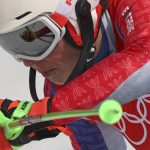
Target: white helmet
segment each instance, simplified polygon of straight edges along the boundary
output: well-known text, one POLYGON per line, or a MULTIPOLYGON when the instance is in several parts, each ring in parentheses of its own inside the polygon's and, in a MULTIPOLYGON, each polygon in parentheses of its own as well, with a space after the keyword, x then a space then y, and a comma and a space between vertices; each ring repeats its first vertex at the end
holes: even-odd
MULTIPOLYGON (((13 30, 14 30, 25 23, 44 13, 51 12, 49 13, 53 13, 57 12, 63 15, 68 18, 70 22, 74 27, 76 31, 79 35, 80 32, 79 29, 75 12, 75 6, 78 0, 12 0, 0 0, 1 1, 0 10, 0 34, 3 33, 7 33, 13 30)), ((88 0, 88 1, 91 5, 91 11, 94 25, 96 26, 99 14, 98 15, 96 10, 99 5, 100 0, 88 0)))

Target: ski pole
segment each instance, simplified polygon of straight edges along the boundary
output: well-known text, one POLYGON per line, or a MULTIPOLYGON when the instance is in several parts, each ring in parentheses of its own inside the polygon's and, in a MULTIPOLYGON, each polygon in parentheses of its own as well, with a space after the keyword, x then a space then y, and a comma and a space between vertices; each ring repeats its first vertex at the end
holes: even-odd
MULTIPOLYGON (((5 119, 6 123, 3 129, 4 129, 5 135, 7 138, 12 140, 16 138, 18 134, 17 133, 21 131, 19 130, 23 130, 24 127, 30 125, 41 122, 48 121, 52 120, 69 118, 78 117, 97 116, 99 116, 100 120, 104 123, 107 124, 112 125, 116 123, 121 119, 123 112, 122 107, 119 102, 115 101, 117 100, 110 99, 101 103, 99 107, 97 108, 92 109, 88 110, 78 110, 59 112, 51 113, 38 116, 34 116, 26 117, 16 120, 10 119, 12 120, 6 120, 5 119)), ((5 118, 2 114, 1 112, 0 114, 0 118, 5 118)), ((14 147, 13 145, 13 150, 16 150, 20 147, 14 147)))
POLYGON ((112 125, 116 123, 121 119, 123 112, 122 113, 122 108, 119 102, 115 101, 117 100, 110 99, 105 101, 100 104, 99 108, 92 109, 88 110, 76 110, 70 111, 58 112, 46 114, 38 116, 35 116, 25 117, 18 120, 14 120, 13 122, 8 123, 8 128, 13 128, 21 126, 26 126, 41 122, 53 120, 60 119, 70 118, 77 117, 97 116, 99 116, 100 120, 106 124, 108 124, 112 125))

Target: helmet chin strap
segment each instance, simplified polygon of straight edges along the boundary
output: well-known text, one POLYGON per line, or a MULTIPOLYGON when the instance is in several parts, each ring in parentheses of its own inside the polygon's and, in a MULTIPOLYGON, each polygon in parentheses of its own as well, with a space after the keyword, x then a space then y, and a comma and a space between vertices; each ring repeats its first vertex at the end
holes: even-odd
POLYGON ((66 82, 66 83, 70 81, 83 72, 89 67, 88 64, 88 62, 93 58, 96 48, 95 50, 94 41, 94 30, 92 17, 91 12, 91 7, 90 3, 86 0, 78 0, 76 4, 75 9, 76 14, 79 27, 81 35, 82 43, 82 48, 80 56, 78 61, 73 71, 66 82))
POLYGON ((38 95, 37 97, 36 86, 36 70, 31 67, 30 66, 29 79, 29 87, 31 96, 34 101, 35 102, 39 100, 38 95))
MULTIPOLYGON (((70 75, 66 83, 70 81, 83 72, 89 67, 88 62, 92 59, 93 59, 94 54, 96 50, 95 46, 94 45, 94 27, 92 18, 91 13, 91 7, 90 3, 86 0, 78 0, 76 4, 75 9, 76 14, 79 27, 81 35, 82 43, 82 47, 80 56, 78 61, 74 69, 70 75)), ((38 101, 39 99, 37 95, 36 88, 36 70, 35 70, 32 68, 30 68, 29 82, 30 92, 32 97, 34 101, 38 101)))

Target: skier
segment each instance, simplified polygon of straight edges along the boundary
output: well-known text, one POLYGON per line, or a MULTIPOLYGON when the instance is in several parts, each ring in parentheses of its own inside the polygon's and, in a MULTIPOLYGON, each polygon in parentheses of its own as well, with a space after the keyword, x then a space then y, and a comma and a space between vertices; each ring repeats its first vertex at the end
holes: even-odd
MULTIPOLYGON (((54 137, 62 132, 69 136, 75 150, 125 150, 127 146, 124 140, 124 135, 132 145, 138 150, 147 150, 149 146, 149 138, 148 133, 149 127, 148 112, 150 98, 149 93, 150 86, 149 71, 150 65, 149 61, 150 57, 150 17, 149 13, 150 2, 143 0, 57 0, 53 1, 49 0, 41 0, 1 1, 0 18, 0 44, 2 48, 13 56, 17 60, 22 62, 27 67, 31 67, 33 72, 35 70, 39 72, 46 78, 44 88, 45 98, 34 103, 24 101, 4 99, 0 101, 0 114, 2 114, 7 118, 17 119, 26 116, 35 116, 52 112, 81 109, 89 109, 97 107, 104 100, 110 98, 116 99, 123 104, 124 113, 121 121, 117 124, 113 126, 109 126, 102 123, 96 118, 78 118, 62 119, 40 123, 25 127, 16 133, 7 141, 1 129, 1 135, 6 144, 2 147, 20 146, 28 143, 33 140, 40 140, 45 138, 54 137), (136 137, 132 136, 136 133, 136 137)), ((31 88, 31 95, 36 99, 35 89, 31 88)))

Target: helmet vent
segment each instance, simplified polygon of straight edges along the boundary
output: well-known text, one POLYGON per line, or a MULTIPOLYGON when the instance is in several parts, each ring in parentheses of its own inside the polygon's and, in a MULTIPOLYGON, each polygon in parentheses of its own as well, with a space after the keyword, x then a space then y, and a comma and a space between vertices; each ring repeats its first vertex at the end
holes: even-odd
POLYGON ((28 15, 31 13, 33 13, 29 11, 25 13, 15 18, 15 19, 19 20, 28 15))

